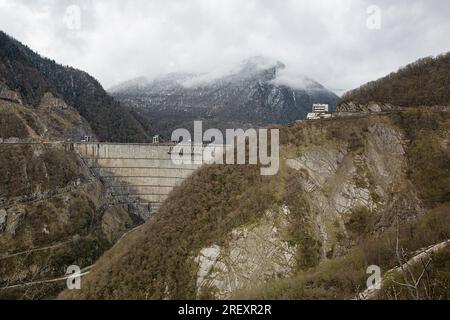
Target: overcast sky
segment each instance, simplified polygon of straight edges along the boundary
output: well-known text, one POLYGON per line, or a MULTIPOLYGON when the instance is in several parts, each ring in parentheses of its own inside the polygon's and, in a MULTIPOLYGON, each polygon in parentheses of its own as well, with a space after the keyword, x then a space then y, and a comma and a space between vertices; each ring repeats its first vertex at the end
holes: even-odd
POLYGON ((41 54, 66 65, 70 65, 86 71, 95 77, 107 88, 122 81, 143 75, 150 77, 171 71, 205 72, 237 63, 246 58, 256 55, 263 55, 283 61, 291 74, 307 75, 333 90, 354 88, 366 82, 380 77, 418 58, 450 51, 450 1, 444 0, 268 0, 25 0, 0 0, 0 28, 41 54), (379 7, 381 20, 376 17, 379 7))

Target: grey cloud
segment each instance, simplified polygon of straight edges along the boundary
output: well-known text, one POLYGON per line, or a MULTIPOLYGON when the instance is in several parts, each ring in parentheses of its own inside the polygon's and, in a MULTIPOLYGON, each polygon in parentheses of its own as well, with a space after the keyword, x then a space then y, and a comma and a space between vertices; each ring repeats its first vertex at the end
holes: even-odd
POLYGON ((301 75, 306 75, 333 89, 349 89, 393 71, 417 58, 449 51, 448 34, 450 34, 449 2, 436 0, 400 0, 396 1, 380 0, 288 0, 279 1, 265 0, 146 0, 123 1, 115 0, 0 0, 0 28, 43 54, 63 63, 88 71, 108 87, 125 80, 143 75, 151 77, 170 71, 195 72, 204 72, 221 69, 254 55, 264 55, 282 61, 287 65, 286 72, 289 79, 301 79, 301 75), (64 16, 69 5, 78 5, 81 11, 81 30, 71 30, 64 24, 64 16), (382 30, 370 30, 366 28, 367 8, 371 5, 377 5, 381 8, 382 30))

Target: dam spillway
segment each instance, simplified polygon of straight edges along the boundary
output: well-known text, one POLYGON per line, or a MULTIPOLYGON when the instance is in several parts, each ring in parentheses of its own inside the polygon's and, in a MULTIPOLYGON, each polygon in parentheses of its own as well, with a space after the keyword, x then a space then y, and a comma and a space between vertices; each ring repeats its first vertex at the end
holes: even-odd
POLYGON ((126 204, 138 213, 142 218, 147 219, 153 213, 157 211, 172 189, 192 174, 203 163, 181 164, 174 164, 170 156, 174 145, 109 143, 84 142, 73 144, 74 149, 84 160, 87 164, 105 184, 110 191, 111 195, 116 203, 126 204))

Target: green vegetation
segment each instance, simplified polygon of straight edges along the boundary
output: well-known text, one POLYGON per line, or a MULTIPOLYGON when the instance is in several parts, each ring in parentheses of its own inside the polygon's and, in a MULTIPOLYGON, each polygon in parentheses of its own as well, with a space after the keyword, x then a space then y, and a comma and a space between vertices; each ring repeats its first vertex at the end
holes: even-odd
MULTIPOLYGON (((87 170, 78 160, 74 153, 65 151, 54 146, 15 144, 1 144, 0 149, 0 200, 6 200, 1 209, 7 213, 6 224, 2 224, 0 231, 0 289, 8 285, 55 278, 63 276, 68 266, 74 264, 83 267, 93 264, 112 244, 109 234, 117 232, 119 236, 128 229, 124 228, 118 230, 114 225, 104 232, 102 228, 103 217, 101 188, 98 182, 92 181, 87 170), (22 252, 23 254, 11 255, 22 252)), ((0 299, 42 299, 54 297, 64 288, 64 281, 44 285, 40 284, 22 288, 0 290, 0 299)), ((122 207, 116 206, 109 209, 114 211, 117 224, 129 217, 122 207)))
POLYGON ((301 185, 298 178, 294 175, 287 180, 283 198, 283 202, 290 208, 291 218, 289 234, 290 232, 290 241, 291 245, 297 245, 296 259, 298 267, 302 269, 310 268, 315 266, 320 262, 321 254, 321 244, 316 235, 311 219, 311 215, 309 205, 305 198, 305 194, 302 191, 301 185))
MULTIPOLYGON (((116 245, 114 255, 106 254, 99 262, 98 268, 105 266, 111 267, 108 272, 86 280, 86 298, 102 298, 111 299, 120 297, 129 299, 138 298, 162 298, 165 293, 169 293, 172 298, 180 298, 195 297, 196 293, 195 281, 196 273, 194 262, 189 257, 203 247, 213 244, 221 244, 230 231, 239 226, 255 222, 275 201, 269 186, 270 178, 260 177, 258 168, 254 166, 206 166, 173 191, 156 216, 144 226, 142 233, 130 235, 125 244, 116 245), (128 249, 133 245, 133 251, 128 249), (110 278, 108 274, 115 274, 110 278)), ((70 296, 74 293, 66 293, 70 296)))
MULTIPOLYGON (((417 164, 427 155, 422 152, 415 152, 414 147, 423 135, 436 138, 435 152, 444 152, 448 149, 444 142, 448 126, 445 115, 435 114, 435 129, 430 129, 420 120, 414 130, 401 123, 402 117, 408 117, 411 111, 404 111, 394 115, 372 116, 362 119, 339 119, 330 121, 301 123, 288 128, 282 128, 281 135, 283 159, 296 157, 312 146, 344 146, 353 139, 347 152, 357 161, 366 155, 368 128, 373 124, 381 123, 390 126, 397 126, 404 131, 407 139, 405 163, 406 170, 413 165, 416 172, 398 182, 398 188, 407 190, 393 190, 397 197, 383 194, 379 209, 372 211, 365 206, 355 207, 342 218, 346 229, 344 234, 339 221, 331 219, 323 223, 334 224, 336 242, 326 254, 329 260, 324 260, 320 232, 317 228, 317 220, 308 195, 302 188, 301 180, 308 173, 288 169, 282 160, 279 176, 262 178, 256 166, 205 166, 173 191, 158 213, 138 232, 131 235, 100 259, 95 269, 85 280, 82 292, 62 292, 61 298, 98 298, 107 299, 128 298, 159 299, 166 298, 196 299, 196 264, 193 259, 201 249, 215 244, 222 245, 226 244, 227 235, 235 228, 253 223, 262 217, 266 210, 278 208, 285 203, 290 209, 290 217, 285 239, 297 248, 295 275, 288 279, 276 279, 259 288, 251 288, 235 294, 241 298, 288 298, 295 299, 330 298, 336 299, 351 298, 364 289, 367 277, 366 268, 370 265, 379 265, 384 272, 396 266, 395 246, 397 237, 396 218, 400 219, 399 237, 401 246, 410 258, 416 250, 441 242, 450 237, 449 204, 442 195, 433 203, 427 201, 427 193, 420 192, 421 200, 425 201, 425 213, 416 217, 406 206, 402 212, 395 212, 395 203, 385 203, 390 199, 411 199, 401 193, 425 190, 430 182, 425 178, 428 166, 417 164)), ((361 166, 357 171, 357 175, 365 178, 364 187, 371 189, 375 183, 368 167, 361 166)), ((202 297, 211 297, 214 287, 202 292, 202 297)), ((445 177, 447 170, 440 164, 441 174, 445 177)), ((322 192, 325 197, 332 192, 331 188, 322 192)), ((430 161, 437 161, 433 155, 430 161)), ((432 162, 433 166, 441 162, 432 162)))
POLYGON ((7 138, 14 137, 22 139, 27 138, 29 135, 27 128, 20 117, 15 113, 3 108, 0 104, 0 138, 7 138))
MULTIPOLYGON (((416 220, 401 223, 400 232, 400 246, 411 256, 414 251, 450 239, 450 183, 450 149, 442 144, 448 134, 449 118, 446 113, 429 112, 425 110, 410 109, 396 113, 392 116, 393 122, 403 130, 408 140, 407 153, 408 175, 424 201, 429 208, 423 216, 416 220)), ((366 269, 368 265, 378 265, 385 271, 393 268, 398 264, 395 251, 397 232, 396 228, 392 226, 379 235, 371 233, 376 217, 365 207, 357 207, 352 210, 346 223, 346 227, 353 237, 358 238, 358 244, 347 255, 328 261, 322 262, 319 266, 299 273, 293 278, 274 281, 257 289, 237 293, 237 297, 269 299, 345 299, 355 297, 357 293, 365 289, 366 269)), ((433 261, 430 267, 430 284, 433 288, 435 298, 448 299, 449 285, 449 248, 433 257, 433 261)), ((410 298, 404 288, 389 283, 379 298, 400 299, 410 298)), ((348 130, 332 127, 332 137, 346 140, 356 135, 354 130, 347 136, 348 130)))
POLYGON ((419 190, 424 201, 430 206, 435 206, 450 200, 450 147, 443 148, 441 141, 446 139, 445 134, 448 134, 441 128, 448 128, 450 124, 450 119, 447 113, 421 111, 416 109, 411 109, 406 111, 395 113, 393 122, 403 129, 409 142, 407 151, 408 165, 408 175, 419 190))
MULTIPOLYGON (((367 277, 366 270, 369 265, 379 265, 383 273, 395 267, 397 263, 395 249, 397 233, 394 226, 377 237, 366 236, 360 243, 344 256, 322 262, 319 266, 300 272, 294 277, 280 280, 275 280, 255 289, 245 290, 236 293, 236 298, 264 299, 295 299, 299 300, 320 299, 347 299, 354 298, 357 294, 365 289, 367 277)), ((400 246, 411 256, 414 251, 440 242, 450 238, 450 220, 448 216, 450 205, 446 205, 437 210, 432 210, 418 220, 404 224, 400 231, 400 246)), ((438 254, 433 258, 433 265, 431 269, 434 274, 431 281, 435 288, 440 292, 440 297, 446 299, 450 288, 448 275, 449 269, 449 248, 445 251, 438 254)))
POLYGON ((36 147, 32 145, 8 145, 2 144, 0 148, 0 197, 8 198, 29 195, 39 191, 42 192, 65 186, 71 182, 76 182, 79 178, 82 182, 87 172, 83 172, 81 166, 76 158, 75 154, 64 152, 63 150, 41 146, 36 147))
POLYGON ((292 300, 335 299, 351 298, 354 293, 360 290, 366 279, 366 265, 364 260, 364 256, 360 251, 356 251, 351 254, 323 262, 316 268, 297 273, 297 275, 291 278, 272 281, 256 289, 242 290, 236 293, 235 298, 239 299, 243 298, 247 299, 292 300))
POLYGON ((376 81, 371 82, 359 88, 344 94, 339 103, 353 102, 357 104, 366 104, 370 102, 387 103, 403 107, 417 107, 439 105, 450 105, 450 90, 447 89, 450 82, 450 52, 438 56, 434 58, 430 57, 421 59, 403 68, 398 71, 376 81))
POLYGON ((373 213, 369 211, 369 209, 365 206, 360 206, 352 209, 349 216, 348 220, 346 223, 346 227, 349 232, 355 237, 362 236, 370 232, 373 225, 372 221, 373 213))

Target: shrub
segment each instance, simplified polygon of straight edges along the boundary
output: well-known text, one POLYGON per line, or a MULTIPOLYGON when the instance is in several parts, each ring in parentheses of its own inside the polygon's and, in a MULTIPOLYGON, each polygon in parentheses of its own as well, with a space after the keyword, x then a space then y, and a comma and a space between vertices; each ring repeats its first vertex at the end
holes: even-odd
POLYGON ((371 231, 372 225, 372 214, 366 206, 357 206, 359 207, 352 208, 349 215, 348 219, 345 224, 347 229, 355 236, 358 237, 366 234, 371 231))

